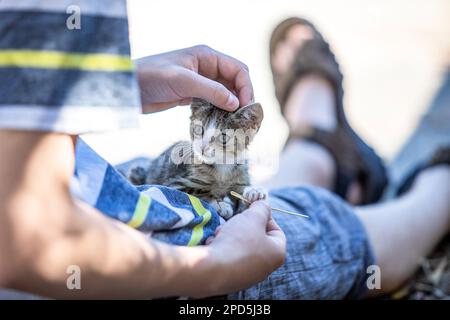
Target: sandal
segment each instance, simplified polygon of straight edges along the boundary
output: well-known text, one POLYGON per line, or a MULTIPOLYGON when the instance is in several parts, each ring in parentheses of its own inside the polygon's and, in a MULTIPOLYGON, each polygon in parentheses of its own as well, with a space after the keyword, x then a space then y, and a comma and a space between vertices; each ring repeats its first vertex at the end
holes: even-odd
POLYGON ((319 33, 312 23, 304 19, 295 17, 285 20, 276 27, 272 34, 270 42, 270 58, 276 97, 278 101, 283 115, 286 102, 290 92, 299 79, 308 74, 318 74, 329 81, 335 93, 335 101, 338 127, 333 132, 315 128, 303 128, 290 133, 288 140, 299 138, 305 139, 319 144, 326 148, 332 156, 336 164, 336 177, 333 191, 344 199, 352 182, 358 181, 362 187, 361 204, 369 204, 378 201, 381 197, 388 181, 386 171, 382 160, 354 131, 349 125, 344 112, 343 103, 343 77, 336 59, 324 37, 319 33), (291 67, 285 74, 278 74, 271 63, 278 43, 284 39, 290 27, 298 24, 308 26, 313 32, 313 39, 306 40, 296 54, 291 67))
POLYGON ((420 173, 425 170, 432 167, 445 164, 450 165, 450 145, 439 148, 433 155, 430 160, 417 166, 405 179, 400 185, 396 193, 396 196, 400 196, 410 190, 415 180, 420 173))

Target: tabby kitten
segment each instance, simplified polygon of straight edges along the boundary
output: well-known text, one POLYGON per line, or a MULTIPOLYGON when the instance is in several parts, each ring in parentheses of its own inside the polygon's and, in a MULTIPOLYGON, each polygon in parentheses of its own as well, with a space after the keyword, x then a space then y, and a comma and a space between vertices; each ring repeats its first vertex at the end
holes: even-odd
POLYGON ((267 198, 267 193, 264 189, 251 187, 246 156, 248 147, 261 124, 263 117, 263 109, 259 103, 240 108, 234 112, 224 111, 201 99, 194 99, 191 108, 190 141, 181 141, 174 144, 151 162, 148 167, 137 166, 131 169, 127 177, 134 185, 147 184, 165 185, 193 195, 211 203, 221 216, 226 219, 245 209, 245 205, 229 196, 230 190, 240 193, 250 202, 267 198))

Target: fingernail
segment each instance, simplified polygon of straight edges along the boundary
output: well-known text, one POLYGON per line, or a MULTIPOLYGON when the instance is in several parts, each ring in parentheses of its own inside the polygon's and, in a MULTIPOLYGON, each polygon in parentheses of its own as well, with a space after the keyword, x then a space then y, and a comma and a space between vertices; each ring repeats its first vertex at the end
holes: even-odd
POLYGON ((230 94, 227 101, 226 106, 231 109, 234 110, 238 108, 239 106, 239 100, 232 94, 230 94))

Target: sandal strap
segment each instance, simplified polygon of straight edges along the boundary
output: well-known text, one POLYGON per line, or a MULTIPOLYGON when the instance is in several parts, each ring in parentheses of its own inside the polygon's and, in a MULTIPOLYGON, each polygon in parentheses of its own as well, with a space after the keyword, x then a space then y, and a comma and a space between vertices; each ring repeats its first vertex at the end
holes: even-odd
POLYGON ((328 80, 332 87, 335 95, 335 101, 339 107, 342 104, 344 91, 342 85, 343 77, 338 64, 334 55, 325 41, 316 39, 306 41, 297 54, 289 71, 282 75, 278 75, 274 74, 275 92, 276 96, 281 108, 282 113, 284 114, 284 107, 291 91, 294 86, 300 79, 306 75, 313 74, 319 75, 328 80))
POLYGON ((287 32, 292 26, 297 25, 303 25, 308 27, 312 30, 314 34, 314 38, 323 39, 322 35, 318 31, 315 27, 309 20, 299 17, 292 17, 283 21, 276 26, 272 33, 270 41, 270 56, 272 57, 276 49, 277 45, 280 41, 284 40, 287 32))
POLYGON ((305 19, 294 17, 283 21, 274 29, 270 42, 270 52, 271 62, 278 43, 284 39, 288 30, 295 25, 304 25, 310 27, 313 32, 313 38, 305 42, 296 54, 292 66, 289 71, 281 75, 276 72, 271 64, 274 85, 275 87, 275 94, 281 108, 282 113, 284 113, 284 108, 287 99, 292 88, 298 81, 302 77, 308 74, 319 74, 329 81, 334 89, 337 103, 341 103, 343 96, 343 91, 342 84, 343 76, 341 72, 335 56, 331 50, 329 45, 321 34, 312 23, 305 19))
POLYGON ((337 168, 333 191, 343 198, 345 198, 351 182, 355 181, 362 172, 361 160, 355 148, 355 145, 347 133, 342 127, 337 127, 333 132, 315 128, 307 127, 309 128, 303 128, 290 134, 288 140, 300 138, 317 144, 326 149, 332 157, 337 168))

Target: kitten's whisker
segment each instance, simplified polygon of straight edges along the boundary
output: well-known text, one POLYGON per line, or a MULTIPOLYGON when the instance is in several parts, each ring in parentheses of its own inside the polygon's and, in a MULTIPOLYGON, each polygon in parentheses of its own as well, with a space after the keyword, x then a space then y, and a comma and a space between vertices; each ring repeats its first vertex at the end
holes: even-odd
MULTIPOLYGON (((282 209, 276 208, 271 207, 272 210, 277 211, 283 213, 289 214, 306 218, 309 218, 309 216, 304 214, 294 212, 282 209)), ((234 191, 230 191, 230 194, 235 197, 239 199, 248 204, 250 204, 252 203, 238 193, 234 191)))

